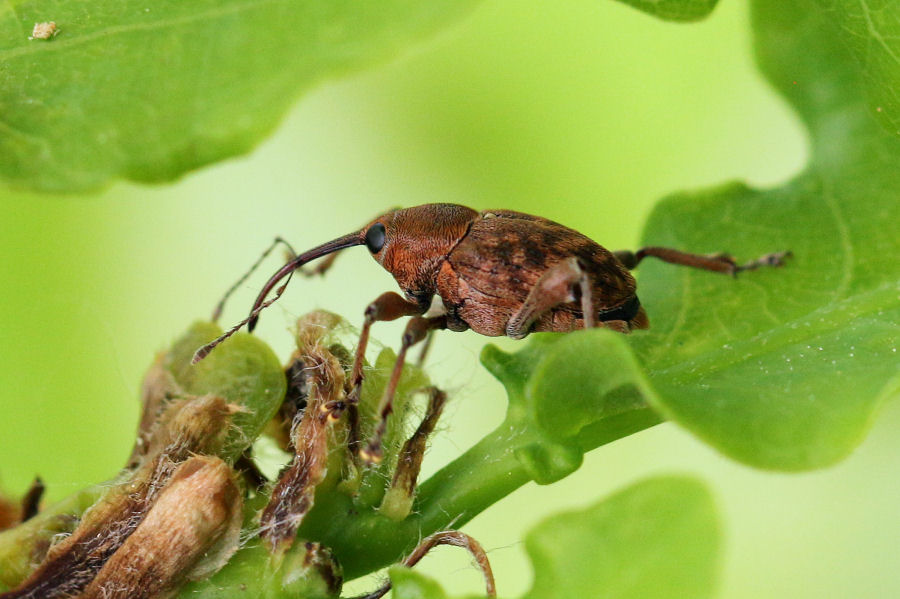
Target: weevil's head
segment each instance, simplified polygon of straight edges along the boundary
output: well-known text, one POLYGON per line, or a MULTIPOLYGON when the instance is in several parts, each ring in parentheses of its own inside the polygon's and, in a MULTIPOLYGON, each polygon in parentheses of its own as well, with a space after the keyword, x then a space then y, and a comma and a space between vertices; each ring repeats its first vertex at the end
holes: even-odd
POLYGON ((393 210, 381 216, 362 229, 323 244, 296 256, 271 276, 258 295, 249 316, 221 336, 196 351, 191 363, 199 362, 218 345, 245 325, 252 331, 262 310, 279 298, 291 273, 311 261, 343 249, 358 245, 366 245, 373 257, 392 274, 409 299, 418 301, 425 309, 435 291, 435 283, 439 269, 447 255, 466 235, 472 222, 480 215, 472 209, 453 204, 428 204, 411 208, 393 210), (277 291, 272 299, 266 299, 273 290, 277 291))
POLYGON ((420 300, 435 293, 435 282, 438 271, 447 255, 465 236, 479 213, 469 208, 453 204, 427 204, 410 208, 398 209, 380 216, 363 229, 365 244, 376 261, 392 274, 409 299, 420 300))

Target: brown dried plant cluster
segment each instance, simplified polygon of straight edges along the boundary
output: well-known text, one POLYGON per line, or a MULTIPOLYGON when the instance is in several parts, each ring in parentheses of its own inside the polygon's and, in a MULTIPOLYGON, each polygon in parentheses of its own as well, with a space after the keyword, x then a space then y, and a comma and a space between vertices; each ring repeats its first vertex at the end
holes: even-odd
MULTIPOLYGON (((105 488, 99 500, 80 516, 65 513, 43 523, 43 534, 23 534, 24 577, 13 590, 0 594, 1 599, 72 597, 82 598, 151 598, 175 596, 186 582, 205 579, 220 569, 251 536, 259 535, 276 569, 283 560, 296 560, 300 554, 303 568, 314 571, 328 595, 338 597, 342 585, 341 568, 328 548, 306 540, 298 544, 298 529, 314 505, 317 490, 325 481, 351 495, 359 493, 373 477, 358 453, 360 433, 376 427, 375 407, 365 403, 333 409, 346 400, 353 355, 335 340, 341 318, 321 310, 299 319, 296 349, 285 368, 289 388, 280 409, 264 431, 292 458, 272 484, 262 475, 248 447, 234 462, 222 451, 235 414, 245 409, 215 395, 191 396, 181 389, 161 354, 144 379, 143 410, 134 447, 123 474, 105 488), (260 497, 268 502, 254 515, 245 505, 258 505, 260 497), (335 418, 335 413, 347 413, 347 418, 335 418)), ((399 522, 412 510, 417 480, 429 434, 433 431, 447 397, 434 387, 426 387, 429 399, 424 419, 403 444, 405 404, 398 404, 401 413, 387 432, 385 462, 379 465, 378 480, 390 480, 381 498, 380 513, 399 522)), ((481 547, 462 532, 446 531, 428 537, 403 563, 413 566, 433 545, 450 544, 468 548, 484 572, 490 593, 494 592, 490 569, 481 547)), ((13 523, 21 523, 36 507, 40 492, 33 490, 20 506, 10 501, 0 505, 0 513, 13 523)), ((388 583, 369 596, 376 597, 387 593, 388 583)), ((411 384, 425 382, 421 376, 411 384)))
POLYGON ((243 495, 233 469, 215 453, 220 450, 236 407, 218 396, 180 397, 174 381, 162 374, 162 356, 151 369, 144 388, 144 416, 128 468, 82 516, 71 534, 51 546, 35 545, 32 554, 46 550, 36 569, 16 588, 1 595, 4 599, 68 597, 92 598, 172 596, 184 581, 203 578, 219 569, 237 548, 242 521, 243 495), (156 418, 148 418, 146 414, 156 412, 156 418))

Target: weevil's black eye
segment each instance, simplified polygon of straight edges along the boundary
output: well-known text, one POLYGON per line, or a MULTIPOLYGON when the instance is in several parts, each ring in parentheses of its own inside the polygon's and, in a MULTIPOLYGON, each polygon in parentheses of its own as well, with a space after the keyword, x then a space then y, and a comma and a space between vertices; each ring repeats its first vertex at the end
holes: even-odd
POLYGON ((380 223, 375 223, 366 231, 365 239, 366 245, 370 252, 374 254, 379 252, 384 247, 386 236, 385 227, 380 223))

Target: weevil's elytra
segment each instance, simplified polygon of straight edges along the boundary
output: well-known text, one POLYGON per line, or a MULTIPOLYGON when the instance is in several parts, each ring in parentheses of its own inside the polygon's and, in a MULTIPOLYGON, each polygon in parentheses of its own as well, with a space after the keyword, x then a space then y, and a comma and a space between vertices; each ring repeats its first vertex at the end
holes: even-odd
POLYGON ((445 291, 440 295, 448 309, 448 318, 457 330, 469 328, 483 335, 521 337, 533 331, 569 331, 585 327, 577 285, 571 288, 571 298, 555 305, 545 312, 528 316, 533 323, 525 330, 510 328, 510 321, 522 308, 532 291, 541 287, 542 279, 552 268, 570 258, 574 258, 591 282, 594 313, 598 318, 630 302, 636 308, 633 314, 621 312, 620 317, 630 328, 646 328, 647 321, 635 295, 635 280, 628 271, 610 252, 582 234, 549 220, 507 211, 491 211, 492 218, 475 217, 468 233, 453 249, 442 264, 437 277, 437 289, 445 291))
POLYGON ((430 204, 389 211, 362 229, 316 247, 293 258, 270 278, 260 293, 249 316, 218 339, 198 350, 193 360, 197 361, 246 323, 252 331, 260 311, 279 298, 285 286, 281 284, 272 299, 266 299, 280 281, 310 261, 355 245, 365 245, 376 261, 391 273, 406 297, 388 291, 367 306, 356 354, 347 401, 332 407, 337 418, 347 406, 355 406, 362 383, 364 355, 372 323, 410 316, 393 372, 381 403, 382 420, 371 442, 359 452, 374 462, 380 458, 380 439, 408 348, 436 329, 471 330, 483 335, 522 338, 535 331, 565 332, 602 325, 624 333, 649 327, 648 318, 637 296, 635 280, 629 272, 649 255, 670 263, 732 275, 761 266, 780 266, 790 252, 773 253, 741 266, 725 254, 699 255, 668 248, 646 247, 636 251, 610 252, 583 234, 548 219, 507 210, 476 211, 456 204, 430 204), (440 298, 446 313, 424 318, 436 297, 440 298))

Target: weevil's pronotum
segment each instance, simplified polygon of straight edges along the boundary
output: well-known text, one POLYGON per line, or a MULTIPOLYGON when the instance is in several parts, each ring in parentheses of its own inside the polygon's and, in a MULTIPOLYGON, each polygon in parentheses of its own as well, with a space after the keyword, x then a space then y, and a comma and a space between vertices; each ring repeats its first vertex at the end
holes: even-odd
POLYGON ((336 418, 349 406, 355 407, 363 378, 364 355, 371 325, 377 321, 390 321, 406 315, 412 317, 405 330, 394 370, 380 405, 381 421, 372 439, 360 452, 366 460, 377 461, 381 454, 381 438, 408 348, 436 329, 471 330, 487 336, 507 336, 518 339, 537 331, 566 332, 600 325, 624 333, 649 327, 648 318, 636 295, 636 283, 630 272, 648 255, 670 263, 732 275, 764 265, 779 266, 789 252, 770 254, 740 266, 726 254, 700 255, 662 247, 645 247, 636 252, 611 252, 579 232, 544 218, 506 210, 477 211, 455 204, 429 204, 387 212, 359 230, 295 256, 271 277, 259 294, 248 318, 195 353, 195 363, 246 323, 252 332, 260 311, 279 298, 286 285, 280 285, 272 299, 266 299, 280 281, 310 261, 352 246, 365 245, 377 262, 392 274, 405 296, 388 291, 367 306, 352 372, 348 400, 329 407, 336 418))

